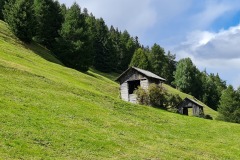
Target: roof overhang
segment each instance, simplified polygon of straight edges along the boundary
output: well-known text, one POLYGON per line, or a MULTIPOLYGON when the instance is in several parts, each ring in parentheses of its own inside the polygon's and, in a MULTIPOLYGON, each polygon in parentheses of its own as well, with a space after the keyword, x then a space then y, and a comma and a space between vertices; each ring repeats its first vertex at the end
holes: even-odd
POLYGON ((120 79, 128 72, 132 69, 138 72, 139 72, 147 77, 159 80, 164 82, 167 80, 149 71, 145 70, 135 67, 130 67, 120 75, 115 81, 120 82, 120 79))

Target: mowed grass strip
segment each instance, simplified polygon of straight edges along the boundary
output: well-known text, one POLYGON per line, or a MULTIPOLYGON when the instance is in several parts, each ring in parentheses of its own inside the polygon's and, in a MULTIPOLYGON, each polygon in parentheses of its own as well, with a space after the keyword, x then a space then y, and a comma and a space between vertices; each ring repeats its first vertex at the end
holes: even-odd
POLYGON ((48 51, 36 44, 32 47, 27 47, 15 38, 7 28, 5 23, 0 22, 0 131, 0 159, 240 159, 240 145, 239 140, 240 130, 240 126, 237 124, 206 120, 194 117, 189 117, 176 114, 146 106, 136 105, 124 102, 119 99, 119 93, 118 84, 109 79, 91 71, 87 73, 83 73, 65 67, 48 51), (40 52, 34 53, 39 50, 40 52))

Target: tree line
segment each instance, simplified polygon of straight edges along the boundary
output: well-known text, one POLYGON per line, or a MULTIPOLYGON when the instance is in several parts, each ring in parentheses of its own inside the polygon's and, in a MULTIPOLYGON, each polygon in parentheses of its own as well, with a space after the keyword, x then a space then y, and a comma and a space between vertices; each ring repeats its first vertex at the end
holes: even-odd
MULTIPOLYGON (((167 52, 159 45, 155 43, 152 47, 144 46, 138 42, 138 38, 130 35, 127 30, 122 32, 113 26, 108 27, 102 18, 97 18, 85 8, 83 10, 77 3, 73 3, 69 8, 55 0, 0 0, 0 19, 8 23, 12 31, 18 38, 26 43, 31 43, 31 41, 35 41, 52 51, 66 66, 85 72, 91 67, 103 72, 116 72, 120 73, 125 70, 130 66, 134 66, 151 71, 167 79, 167 83, 184 92, 192 95, 206 104, 215 110, 219 110, 221 116, 225 115, 224 108, 226 103, 222 102, 226 99, 224 93, 229 90, 225 82, 220 78, 218 74, 209 74, 205 71, 199 71, 190 58, 186 58, 176 61, 176 56, 169 51, 167 52)), ((234 104, 236 111, 236 106, 239 111, 239 106, 234 104)), ((238 101, 239 98, 234 98, 234 101, 238 101)), ((232 91, 237 94, 239 91, 232 91)))
POLYGON ((186 93, 188 93, 194 96, 209 106, 213 109, 218 111, 219 115, 217 119, 229 122, 240 123, 240 86, 236 91, 232 85, 227 86, 225 81, 220 78, 218 74, 209 73, 209 74, 205 71, 200 72, 192 62, 190 58, 186 58, 180 60, 177 65, 176 70, 174 73, 174 79, 173 84, 180 90, 186 93))
POLYGON ((85 7, 82 11, 79 5, 75 2, 69 9, 65 4, 61 4, 57 1, 51 0, 0 0, 1 7, 0 18, 9 24, 10 28, 17 37, 24 42, 29 43, 33 40, 49 49, 67 66, 82 71, 87 71, 92 66, 101 71, 106 72, 121 72, 128 68, 130 62, 134 52, 136 49, 142 47, 138 41, 138 37, 132 37, 126 30, 122 32, 112 26, 110 28, 107 26, 102 18, 95 18, 90 12, 90 15, 85 7))

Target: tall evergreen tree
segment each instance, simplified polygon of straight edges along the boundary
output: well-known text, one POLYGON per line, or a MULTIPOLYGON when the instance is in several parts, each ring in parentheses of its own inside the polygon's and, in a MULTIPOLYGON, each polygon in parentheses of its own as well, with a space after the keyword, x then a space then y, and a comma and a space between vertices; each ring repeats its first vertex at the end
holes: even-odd
POLYGON ((168 51, 168 54, 166 56, 166 69, 164 69, 164 77, 167 81, 168 84, 171 84, 174 80, 174 76, 173 74, 176 70, 176 56, 170 53, 170 51, 168 51))
POLYGON ((223 81, 218 74, 218 72, 216 75, 212 74, 210 74, 211 79, 213 80, 217 87, 218 94, 219 100, 222 93, 222 91, 226 89, 227 88, 226 81, 223 81))
POLYGON ((212 109, 217 110, 217 106, 218 108, 220 98, 218 94, 217 86, 214 82, 211 76, 209 76, 204 72, 202 72, 202 79, 201 79, 203 83, 202 82, 203 86, 202 84, 203 94, 201 100, 207 105, 212 108, 212 109))
POLYGON ((94 38, 95 54, 94 63, 94 67, 99 70, 104 72, 108 72, 112 71, 113 63, 117 63, 113 61, 114 55, 114 53, 111 53, 111 48, 113 44, 111 38, 110 39, 108 32, 109 34, 108 28, 103 19, 101 18, 96 21, 96 33, 94 38))
POLYGON ((170 83, 174 80, 173 73, 176 69, 176 66, 175 55, 172 55, 169 51, 167 55, 164 50, 164 49, 157 44, 155 43, 151 48, 149 51, 149 59, 151 66, 151 71, 165 78, 166 79, 168 84, 172 84, 170 83))
POLYGON ((61 4, 60 9, 61 7, 61 13, 63 17, 65 17, 67 10, 67 8, 65 4, 61 4))
POLYGON ((148 58, 145 52, 142 48, 140 48, 136 50, 131 61, 130 66, 134 66, 139 68, 149 70, 150 65, 149 62, 148 58))
POLYGON ((33 33, 35 25, 34 16, 33 4, 33 0, 9 0, 9 2, 4 5, 4 10, 3 12, 5 21, 9 24, 10 28, 17 37, 21 40, 28 43, 29 42, 32 40, 33 33))
POLYGON ((164 72, 164 70, 167 70, 166 62, 167 60, 165 56, 165 52, 164 49, 157 44, 155 43, 151 48, 150 54, 150 58, 148 59, 150 59, 152 71, 158 75, 163 76, 161 77, 165 77, 164 72))
POLYGON ((175 81, 174 79, 173 84, 180 90, 186 93, 187 93, 191 94, 197 98, 200 98, 201 94, 202 96, 201 86, 202 86, 200 78, 200 72, 192 62, 190 58, 184 58, 186 59, 182 59, 178 62, 176 70, 174 74, 175 81))
POLYGON ((216 111, 220 103, 220 98, 222 94, 222 91, 226 89, 226 82, 222 80, 221 79, 218 74, 216 75, 215 76, 212 72, 209 76, 205 70, 204 72, 200 73, 202 74, 201 78, 202 84, 202 95, 200 99, 206 104, 210 107, 216 111))
POLYGON ((4 20, 3 11, 5 3, 6 2, 8 1, 6 0, 0 0, 0 20, 4 20))
POLYGON ((218 118, 225 121, 230 122, 240 123, 240 100, 239 91, 234 91, 234 89, 230 84, 227 89, 223 91, 220 102, 220 107, 219 105, 218 111, 220 114, 218 118))
POLYGON ((110 46, 110 51, 112 55, 112 61, 115 63, 112 63, 112 71, 116 71, 115 72, 119 70, 118 68, 120 60, 119 53, 120 53, 120 49, 119 42, 120 42, 119 37, 119 33, 117 29, 116 29, 112 26, 111 25, 109 32, 110 43, 111 47, 110 46))
POLYGON ((36 28, 35 37, 36 41, 44 45, 49 48, 51 48, 54 42, 56 37, 59 37, 58 31, 61 27, 61 25, 63 21, 63 16, 61 13, 61 9, 60 5, 57 1, 49 0, 34 0, 34 7, 36 18, 36 28))
POLYGON ((119 64, 118 69, 122 71, 126 70, 128 67, 133 57, 135 51, 139 48, 140 48, 140 45, 138 41, 138 39, 136 36, 135 38, 131 37, 129 33, 128 33, 126 29, 123 33, 120 33, 119 42, 119 49, 120 47, 119 54, 119 64))
POLYGON ((87 26, 85 19, 85 15, 81 14, 81 9, 75 2, 67 12, 65 16, 65 20, 60 31, 61 38, 57 41, 61 44, 59 49, 55 50, 55 51, 65 64, 70 67, 83 71, 87 71, 90 66, 91 66, 92 62, 92 57, 91 53, 92 45, 89 34, 87 26))
POLYGON ((129 65, 136 48, 139 48, 140 45, 137 38, 132 38, 127 31, 121 32, 116 29, 112 26, 111 26, 109 30, 103 19, 96 19, 91 13, 89 14, 85 14, 88 15, 86 20, 91 32, 91 38, 94 45, 94 49, 93 47, 95 57, 94 60, 93 66, 97 69, 101 71, 106 72, 115 71, 120 72, 128 68, 129 65))

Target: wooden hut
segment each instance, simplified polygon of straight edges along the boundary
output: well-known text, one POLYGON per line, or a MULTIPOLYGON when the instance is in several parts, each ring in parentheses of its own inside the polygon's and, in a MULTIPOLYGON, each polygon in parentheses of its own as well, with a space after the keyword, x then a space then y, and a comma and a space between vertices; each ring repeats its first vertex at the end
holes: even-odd
POLYGON ((189 98, 185 98, 177 107, 179 113, 184 115, 188 115, 188 109, 191 108, 192 108, 192 114, 195 116, 199 116, 203 114, 204 114, 203 105, 200 104, 194 100, 193 100, 189 98))
POLYGON ((143 88, 144 89, 148 89, 149 85, 152 83, 154 83, 160 85, 167 80, 164 79, 155 74, 149 71, 145 70, 135 67, 130 67, 119 76, 116 80, 117 81, 120 83, 120 94, 122 99, 133 103, 137 103, 136 94, 135 96, 134 92, 139 86, 143 88))

